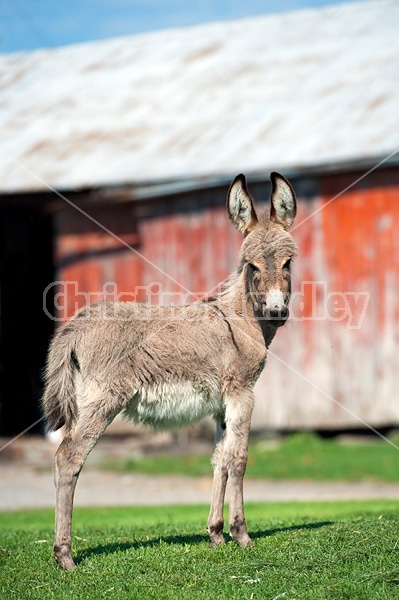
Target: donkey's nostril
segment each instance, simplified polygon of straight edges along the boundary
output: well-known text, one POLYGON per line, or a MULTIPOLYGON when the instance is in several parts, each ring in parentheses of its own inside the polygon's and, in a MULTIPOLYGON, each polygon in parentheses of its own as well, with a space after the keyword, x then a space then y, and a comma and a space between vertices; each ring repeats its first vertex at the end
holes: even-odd
POLYGON ((288 318, 288 314, 289 312, 287 306, 283 305, 284 306, 276 306, 269 310, 269 317, 270 319, 283 320, 288 318))

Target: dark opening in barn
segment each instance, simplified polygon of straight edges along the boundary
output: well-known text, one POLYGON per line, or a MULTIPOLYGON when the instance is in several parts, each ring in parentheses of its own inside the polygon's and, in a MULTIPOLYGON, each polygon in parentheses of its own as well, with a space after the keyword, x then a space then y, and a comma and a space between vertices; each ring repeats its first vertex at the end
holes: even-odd
MULTIPOLYGON (((18 201, 18 208, 11 207, 3 208, 0 224, 0 435, 11 435, 20 433, 40 418, 39 400, 42 392, 42 373, 48 342, 54 327, 53 321, 46 316, 43 310, 43 291, 54 278, 52 244, 52 219, 41 208, 31 207, 22 207, 18 201)), ((43 430, 40 422, 29 430, 34 433, 43 430)), ((51 290, 47 300, 51 304, 51 290)))

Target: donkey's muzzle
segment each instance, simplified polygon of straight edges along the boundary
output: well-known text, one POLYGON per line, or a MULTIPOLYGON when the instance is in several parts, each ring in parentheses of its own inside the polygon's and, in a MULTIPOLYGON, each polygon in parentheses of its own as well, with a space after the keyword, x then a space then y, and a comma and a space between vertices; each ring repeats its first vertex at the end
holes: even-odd
POLYGON ((277 327, 283 326, 287 320, 289 316, 289 311, 288 306, 284 305, 277 308, 270 308, 264 307, 263 315, 266 320, 271 321, 274 326, 277 327))

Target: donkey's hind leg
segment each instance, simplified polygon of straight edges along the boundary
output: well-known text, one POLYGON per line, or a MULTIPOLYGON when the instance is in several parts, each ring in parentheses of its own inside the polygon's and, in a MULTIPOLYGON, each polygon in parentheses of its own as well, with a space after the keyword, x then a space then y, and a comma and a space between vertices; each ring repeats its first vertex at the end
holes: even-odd
POLYGON ((55 458, 56 514, 56 523, 54 545, 53 549, 55 558, 61 568, 67 570, 71 570, 76 567, 71 554, 71 533, 73 502, 76 484, 81 470, 88 455, 95 445, 107 426, 111 422, 118 411, 111 414, 103 409, 101 399, 84 406, 79 416, 77 422, 66 435, 58 449, 55 458))

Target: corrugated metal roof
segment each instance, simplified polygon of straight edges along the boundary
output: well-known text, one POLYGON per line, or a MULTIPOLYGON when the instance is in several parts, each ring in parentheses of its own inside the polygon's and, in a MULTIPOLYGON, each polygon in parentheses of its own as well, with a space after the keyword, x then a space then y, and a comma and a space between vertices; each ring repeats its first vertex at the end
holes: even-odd
POLYGON ((0 56, 0 104, 1 146, 8 155, 3 155, 0 164, 0 192, 10 192, 45 189, 39 179, 59 189, 78 189, 95 186, 160 182, 261 170, 297 168, 326 163, 382 157, 399 147, 398 119, 399 59, 399 3, 395 0, 380 0, 375 2, 353 3, 126 37, 54 49, 0 56))

